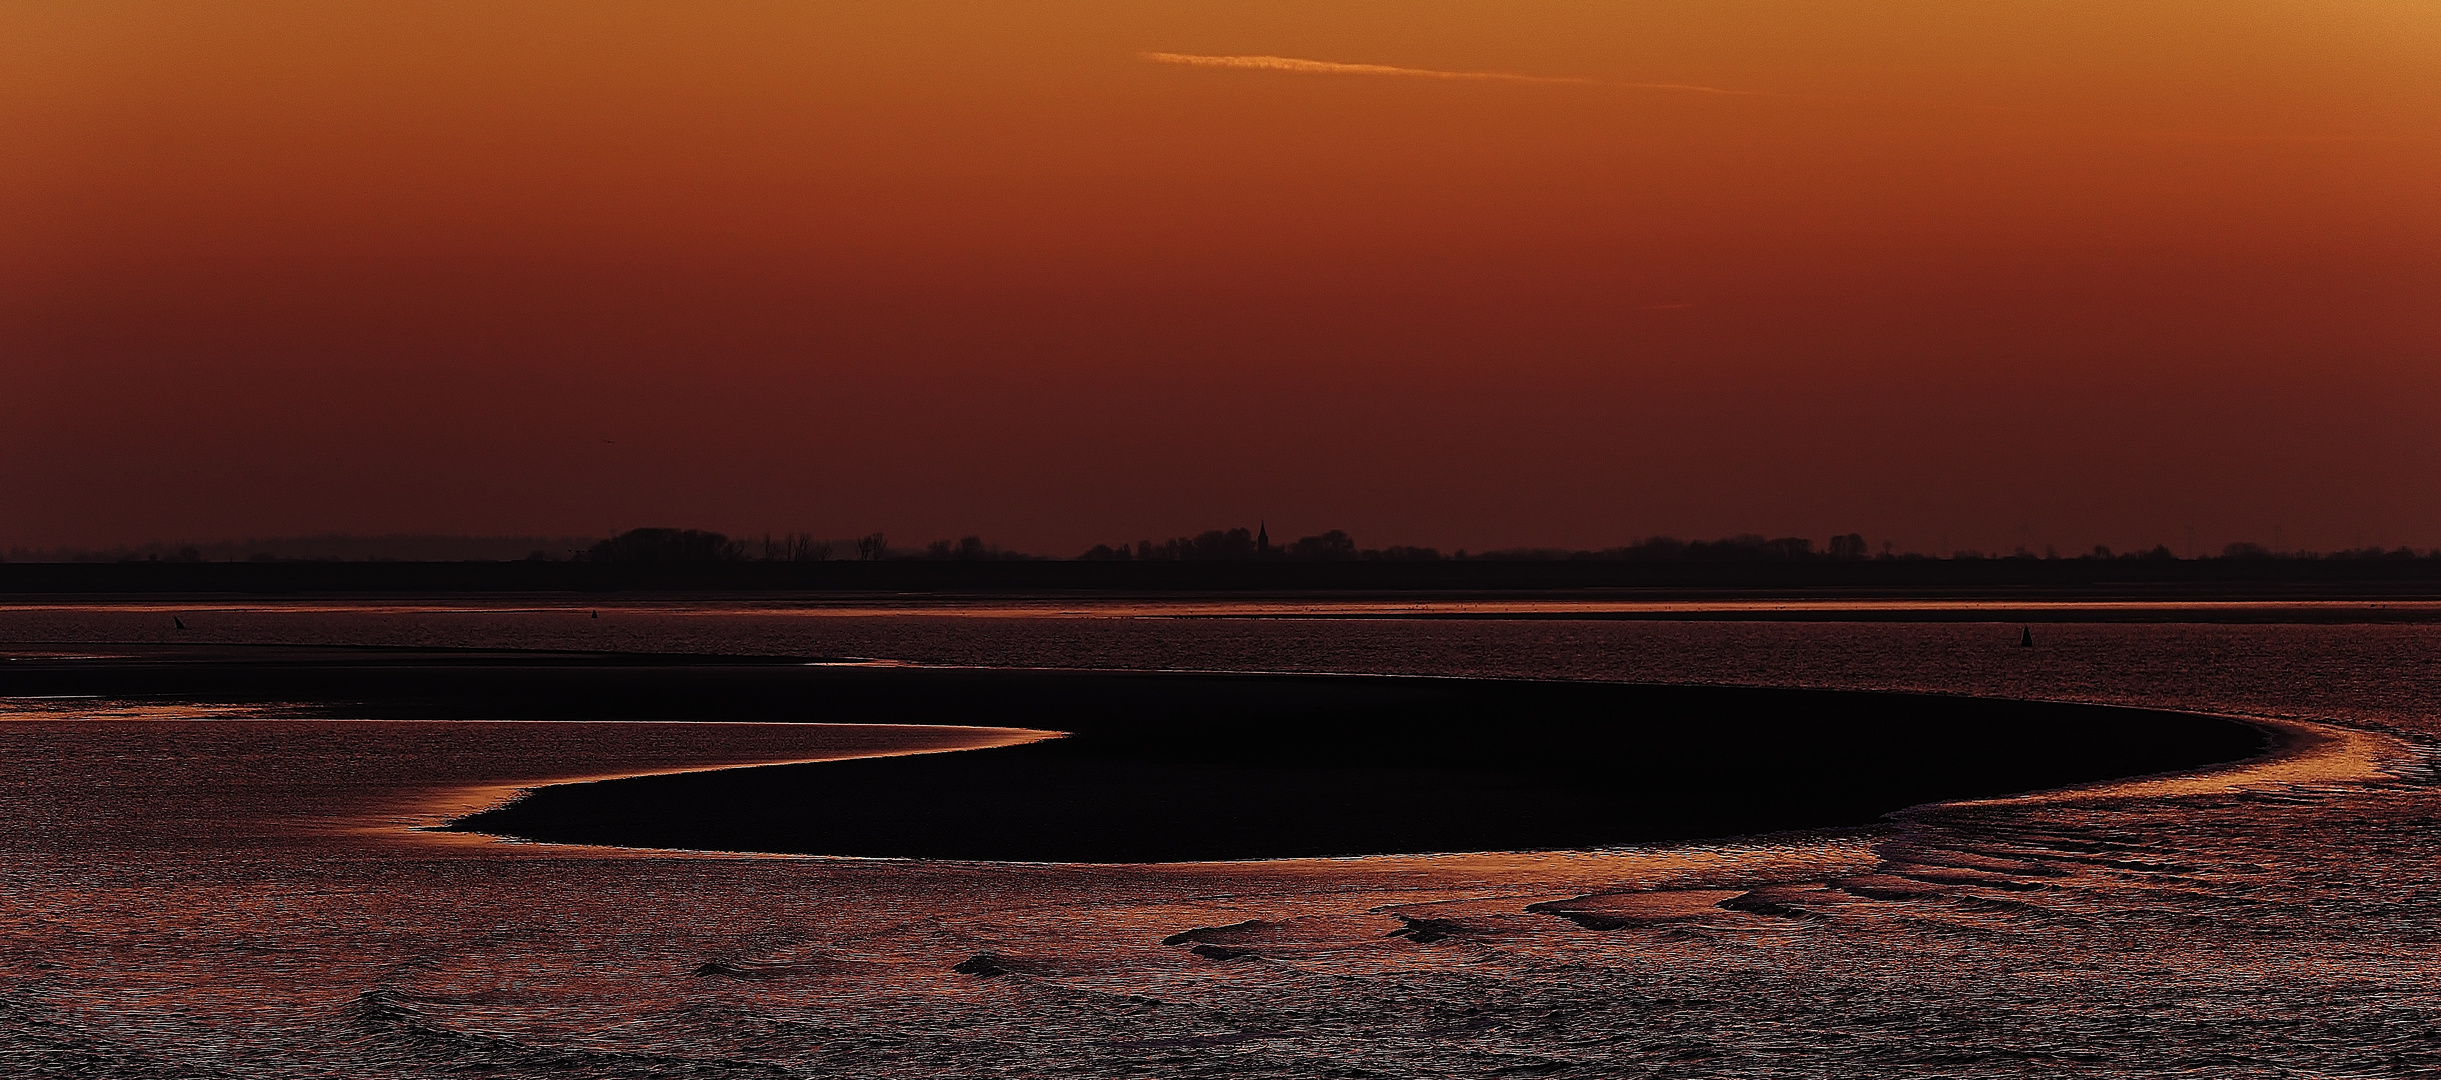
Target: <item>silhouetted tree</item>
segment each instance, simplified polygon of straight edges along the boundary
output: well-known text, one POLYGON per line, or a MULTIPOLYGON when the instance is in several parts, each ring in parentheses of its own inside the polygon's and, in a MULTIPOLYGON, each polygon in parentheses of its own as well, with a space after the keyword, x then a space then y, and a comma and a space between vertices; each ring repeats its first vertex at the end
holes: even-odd
POLYGON ((970 535, 954 540, 940 540, 929 543, 921 556, 926 559, 971 561, 982 560, 1028 560, 1036 557, 1019 552, 1008 550, 987 542, 977 535, 970 535))
POLYGON ((745 546, 719 533, 692 529, 640 528, 594 544, 585 556, 589 561, 639 563, 696 563, 743 559, 745 546))
POLYGON ((989 557, 990 549, 978 535, 970 535, 956 540, 936 540, 927 545, 924 558, 936 560, 971 560, 989 557))
MULTIPOLYGON (((2332 553, 2328 557, 2334 559, 2391 559, 2400 560, 2419 558, 2418 553, 2414 549, 2404 546, 2386 550, 2378 546, 2367 546, 2362 548, 2347 549, 2332 553)), ((2441 548, 2436 548, 2426 557, 2441 558, 2441 548)))
POLYGON ((762 542, 762 560, 770 561, 804 562, 829 560, 833 553, 833 546, 829 541, 819 540, 810 534, 794 533, 775 539, 766 533, 762 542))
POLYGON ((1256 543, 1252 531, 1241 527, 1227 530, 1210 530, 1200 534, 1182 551, 1182 557, 1207 561, 1250 559, 1256 556, 1256 543))
POLYGON ((1689 544, 1672 536, 1655 536, 1619 549, 1614 549, 1617 557, 1635 560, 1675 560, 1687 557, 1689 544))
POLYGON ((886 558, 888 553, 885 535, 879 531, 856 539, 855 543, 858 559, 865 561, 877 561, 886 558))
POLYGON ((1841 560, 1862 559, 1867 556, 1867 544, 1865 539, 1860 533, 1852 533, 1831 537, 1828 546, 1828 557, 1841 560))
MULTIPOLYGON (((1177 537, 1160 543, 1144 540, 1138 542, 1132 555, 1135 560, 1160 561, 1214 561, 1252 559, 1258 557, 1258 547, 1254 531, 1242 528, 1209 530, 1192 537, 1177 537)), ((1122 549, 1113 555, 1124 557, 1122 549)))
POLYGON ((1351 536, 1343 531, 1334 529, 1320 534, 1301 538, 1289 545, 1286 550, 1287 557, 1294 559, 1326 561, 1354 559, 1357 555, 1357 548, 1351 536))

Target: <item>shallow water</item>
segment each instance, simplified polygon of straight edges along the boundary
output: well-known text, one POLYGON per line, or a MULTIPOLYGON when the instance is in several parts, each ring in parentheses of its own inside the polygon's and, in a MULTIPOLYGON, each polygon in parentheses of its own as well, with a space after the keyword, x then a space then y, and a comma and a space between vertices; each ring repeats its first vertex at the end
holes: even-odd
POLYGON ((826 734, 710 725, 673 744, 674 725, 354 725, 279 719, 277 711, 113 715, 109 702, 11 702, 23 720, 0 725, 0 807, 18 827, 0 836, 0 1052, 18 1074, 302 1076, 1359 1075, 2412 1075, 2441 1066, 2441 809, 2428 760, 2441 715, 2441 628, 2423 625, 2052 623, 2020 650, 2016 624, 1345 620, 1154 608, 1116 617, 999 607, 943 614, 723 605, 590 608, 181 606, 182 635, 159 607, 0 609, 0 641, 210 640, 655 649, 886 657, 932 663, 1475 674, 1935 690, 2179 707, 2337 724, 2303 757, 2223 773, 1915 810, 1874 828, 1645 849, 1148 867, 996 866, 694 855, 448 841, 404 828, 467 792, 542 778, 816 753, 826 734), (952 970, 983 953, 996 978, 952 970))

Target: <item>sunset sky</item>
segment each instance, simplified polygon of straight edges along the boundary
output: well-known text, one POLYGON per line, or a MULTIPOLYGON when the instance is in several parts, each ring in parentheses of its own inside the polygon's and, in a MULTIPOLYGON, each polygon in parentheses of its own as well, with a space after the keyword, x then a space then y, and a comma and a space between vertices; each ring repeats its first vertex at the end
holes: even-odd
POLYGON ((1046 554, 1266 520, 1277 537, 1344 527, 1366 544, 1607 546, 1651 534, 1863 534, 1921 550, 2258 543, 2441 546, 2441 3, 2399 2, 1678 3, 1578 0, 1453 3, 197 3, 12 2, 0 7, 0 548, 343 532, 602 534, 645 524, 921 540, 972 533, 1046 554))

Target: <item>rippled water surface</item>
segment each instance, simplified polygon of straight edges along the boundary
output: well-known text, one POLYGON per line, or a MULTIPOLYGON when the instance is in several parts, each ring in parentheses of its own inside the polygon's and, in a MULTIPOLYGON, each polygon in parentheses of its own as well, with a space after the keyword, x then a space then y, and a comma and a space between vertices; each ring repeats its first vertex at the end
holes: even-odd
POLYGON ((994 608, 944 612, 670 605, 580 609, 426 605, 209 606, 131 606, 0 608, 0 640, 27 651, 106 653, 108 641, 176 640, 606 648, 878 657, 929 663, 1463 674, 1911 689, 2183 707, 2310 723, 2301 756, 2215 774, 1914 810, 1868 829, 1643 849, 1146 867, 994 866, 637 852, 500 843, 411 831, 412 825, 542 779, 958 745, 964 733, 741 725, 348 723, 284 718, 280 710, 12 699, 0 729, 0 1060, 13 1075, 172 1076, 1560 1075, 1597 1076, 2130 1075, 2409 1076, 2441 1069, 2441 812, 2428 761, 2441 716, 2441 628, 2423 624, 2042 623, 2023 650, 2017 624, 1503 619, 1306 618, 1294 610, 994 608))

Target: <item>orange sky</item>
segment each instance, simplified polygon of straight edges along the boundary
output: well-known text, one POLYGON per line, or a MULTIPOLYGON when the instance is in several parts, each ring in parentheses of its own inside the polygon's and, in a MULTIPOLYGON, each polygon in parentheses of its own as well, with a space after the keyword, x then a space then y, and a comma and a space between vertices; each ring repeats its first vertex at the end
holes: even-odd
POLYGON ((131 4, 18 2, 0 9, 0 547, 329 532, 602 533, 644 524, 922 539, 971 533, 1045 553, 1267 519, 1277 535, 1346 527, 1364 543, 1608 545, 1649 534, 1864 534, 1919 549, 2259 542, 2441 545, 2441 4, 2401 3, 1317 3, 131 4))

